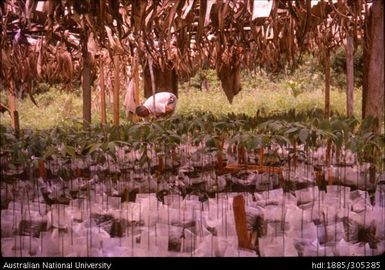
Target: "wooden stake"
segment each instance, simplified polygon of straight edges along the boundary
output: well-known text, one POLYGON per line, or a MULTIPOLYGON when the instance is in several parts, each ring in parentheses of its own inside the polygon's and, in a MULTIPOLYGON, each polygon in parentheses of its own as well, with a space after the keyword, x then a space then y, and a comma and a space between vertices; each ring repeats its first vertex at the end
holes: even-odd
POLYGON ((135 54, 134 59, 134 80, 135 92, 134 96, 136 104, 136 106, 139 106, 140 104, 139 87, 140 87, 139 70, 139 64, 137 54, 135 54))
POLYGON ((13 88, 14 84, 13 83, 11 86, 11 90, 9 93, 9 110, 11 117, 11 125, 14 130, 16 137, 18 137, 20 132, 19 120, 19 116, 17 111, 16 110, 16 97, 13 91, 11 91, 15 89, 13 88))
POLYGON ((101 94, 100 92, 101 113, 101 121, 102 125, 105 125, 107 123, 106 110, 105 91, 105 84, 103 59, 102 56, 99 60, 99 73, 100 79, 99 81, 101 94))
POLYGON ((113 58, 114 60, 114 82, 113 101, 114 99, 113 106, 113 114, 114 112, 113 121, 114 125, 119 125, 119 116, 120 118, 119 111, 119 91, 120 85, 119 72, 120 60, 119 55, 115 54, 113 58))
POLYGON ((238 146, 238 163, 241 164, 246 164, 246 153, 245 148, 242 144, 238 146))
POLYGON ((39 163, 39 176, 44 180, 48 179, 47 178, 47 172, 45 167, 45 163, 44 160, 39 160, 38 165, 39 163))
POLYGON ((264 160, 263 162, 264 156, 264 150, 262 146, 259 150, 259 166, 263 166, 264 160))
POLYGON ((245 203, 244 197, 241 195, 239 195, 233 198, 233 207, 234 215, 236 230, 238 238, 238 246, 241 248, 252 249, 250 242, 249 234, 248 232, 246 220, 245 203))

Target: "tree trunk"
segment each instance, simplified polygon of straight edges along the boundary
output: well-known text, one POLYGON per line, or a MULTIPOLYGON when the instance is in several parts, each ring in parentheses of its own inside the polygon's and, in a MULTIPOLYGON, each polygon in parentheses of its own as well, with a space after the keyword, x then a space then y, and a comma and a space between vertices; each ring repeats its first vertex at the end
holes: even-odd
MULTIPOLYGON (((170 92, 178 96, 178 78, 175 69, 167 69, 166 67, 164 71, 159 69, 156 65, 153 65, 153 69, 155 80, 156 90, 155 88, 155 93, 162 92, 170 92)), ((153 94, 151 82, 151 77, 149 68, 148 64, 144 69, 144 96, 147 98, 153 94)))
MULTIPOLYGON (((82 50, 83 62, 82 78, 83 100, 83 122, 85 126, 90 124, 91 122, 91 75, 90 58, 90 54, 88 51, 87 42, 84 42, 82 50)), ((88 38, 88 34, 86 34, 86 41, 88 38)))
POLYGON ((354 63, 353 59, 354 51, 354 40, 352 36, 348 35, 347 37, 346 46, 346 67, 347 89, 346 95, 347 107, 347 114, 349 117, 353 116, 354 112, 354 63))
POLYGON ((330 53, 328 49, 326 47, 324 50, 324 63, 325 83, 325 118, 328 119, 329 119, 330 115, 330 53))
MULTIPOLYGON (((365 71, 364 77, 367 77, 367 84, 363 92, 366 92, 364 109, 363 114, 364 117, 371 116, 377 118, 381 123, 384 118, 384 21, 384 1, 374 1, 371 10, 370 27, 367 29, 369 32, 367 36, 371 42, 368 47, 369 53, 369 60, 368 67, 365 71)), ((378 133, 380 125, 377 125, 376 130, 378 133)))
POLYGON ((364 31, 363 61, 362 88, 362 119, 365 119, 366 107, 367 94, 368 82, 369 65, 370 55, 370 42, 371 36, 370 38, 371 20, 371 10, 369 9, 365 18, 364 31))
POLYGON ((120 62, 119 55, 114 55, 113 60, 114 58, 114 82, 113 101, 113 121, 114 125, 119 125, 119 119, 120 115, 119 110, 119 90, 120 86, 119 71, 120 62))
POLYGON ((106 107, 105 94, 105 90, 104 73, 104 69, 103 60, 101 57, 99 60, 100 67, 99 73, 100 79, 99 81, 100 85, 100 89, 101 93, 100 93, 101 111, 101 122, 104 126, 107 123, 106 118, 106 107))

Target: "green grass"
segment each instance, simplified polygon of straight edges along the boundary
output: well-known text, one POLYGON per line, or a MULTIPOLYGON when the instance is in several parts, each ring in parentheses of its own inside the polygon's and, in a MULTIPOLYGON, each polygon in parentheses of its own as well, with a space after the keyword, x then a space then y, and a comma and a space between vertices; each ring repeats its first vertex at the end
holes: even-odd
MULTIPOLYGON (((283 112, 294 108, 299 111, 303 111, 315 108, 324 108, 324 90, 323 75, 314 67, 312 62, 307 62, 292 73, 282 73, 276 76, 268 75, 262 71, 256 72, 244 71, 242 75, 242 91, 234 97, 233 104, 229 104, 217 78, 214 70, 200 71, 197 75, 190 79, 190 85, 186 82, 180 84, 179 96, 176 113, 185 114, 200 111, 207 111, 217 115, 231 112, 253 115, 259 110, 266 113, 273 112, 283 112), (199 90, 198 86, 203 76, 209 81, 209 90, 199 90)), ((60 90, 58 85, 41 94, 36 94, 35 98, 39 107, 36 107, 28 97, 17 101, 17 110, 19 111, 21 128, 45 129, 58 125, 69 119, 82 119, 82 99, 80 90, 70 93, 60 90)), ((346 114, 346 97, 344 89, 332 85, 331 90, 331 109, 346 114)), ((361 108, 362 92, 360 88, 355 90, 355 116, 359 118, 361 114, 361 108)), ((92 122, 96 123, 100 121, 100 114, 96 95, 93 93, 92 122)), ((112 99, 107 98, 107 119, 112 122, 112 99)), ((10 125, 10 118, 9 113, 1 114, 1 123, 10 125)), ((120 102, 122 123, 126 120, 123 104, 124 95, 122 95, 120 102)), ((7 96, 3 90, 0 94, 1 102, 6 103, 7 96)))
MULTIPOLYGON (((199 74, 194 77, 190 80, 190 88, 187 83, 181 84, 178 105, 176 112, 182 114, 198 111, 207 111, 217 114, 233 112, 234 113, 244 113, 250 115, 254 115, 258 110, 263 111, 268 114, 270 112, 283 112, 291 109, 295 109, 299 111, 305 111, 316 108, 324 109, 324 88, 323 75, 318 70, 309 68, 312 63, 308 62, 298 68, 294 73, 288 74, 281 74, 277 76, 268 75, 262 72, 256 72, 244 71, 242 75, 242 90, 239 94, 235 96, 232 105, 228 102, 224 92, 220 89, 220 84, 213 70, 206 71, 206 76, 209 82, 209 91, 203 90, 201 91, 193 85, 199 85, 199 74)), ((337 111, 342 114, 346 114, 346 97, 345 90, 336 86, 332 85, 331 90, 331 110, 337 111)), ((355 90, 355 106, 354 110, 355 116, 359 118, 361 114, 362 91, 360 87, 355 90)))

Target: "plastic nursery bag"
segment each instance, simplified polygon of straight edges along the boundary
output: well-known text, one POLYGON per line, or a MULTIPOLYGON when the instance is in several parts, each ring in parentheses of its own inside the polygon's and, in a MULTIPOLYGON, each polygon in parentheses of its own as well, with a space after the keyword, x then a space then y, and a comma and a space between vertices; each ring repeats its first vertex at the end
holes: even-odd
POLYGON ((284 237, 285 236, 279 237, 266 236, 266 237, 259 238, 259 253, 261 257, 283 257, 298 256, 298 253, 294 245, 294 242, 292 238, 284 237))
POLYGON ((317 225, 318 242, 322 244, 328 244, 337 242, 341 240, 344 236, 344 230, 343 223, 341 222, 336 222, 338 223, 327 225, 322 224, 318 226, 317 225))
POLYGON ((15 236, 4 238, 1 239, 1 251, 2 257, 22 257, 39 256, 39 239, 34 237, 27 236, 23 236, 15 235, 15 236))

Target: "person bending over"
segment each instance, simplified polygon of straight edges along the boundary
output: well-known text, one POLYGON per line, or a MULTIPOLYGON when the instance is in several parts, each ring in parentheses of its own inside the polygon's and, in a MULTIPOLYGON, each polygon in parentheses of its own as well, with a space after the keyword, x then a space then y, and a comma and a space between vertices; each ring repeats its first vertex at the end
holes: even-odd
POLYGON ((156 118, 165 117, 170 116, 175 111, 177 99, 175 95, 173 93, 165 92, 161 92, 157 93, 153 96, 149 97, 143 104, 143 105, 137 107, 136 110, 136 114, 141 117, 147 117, 154 114, 156 118), (155 108, 154 105, 154 96, 155 98, 155 108))

